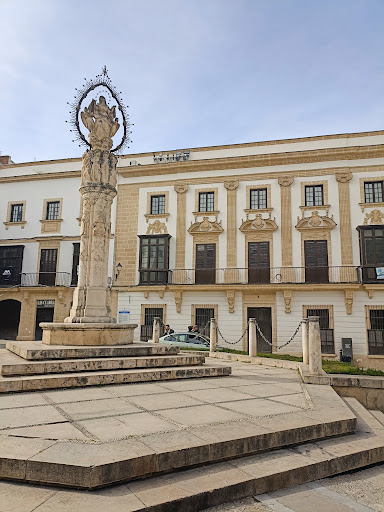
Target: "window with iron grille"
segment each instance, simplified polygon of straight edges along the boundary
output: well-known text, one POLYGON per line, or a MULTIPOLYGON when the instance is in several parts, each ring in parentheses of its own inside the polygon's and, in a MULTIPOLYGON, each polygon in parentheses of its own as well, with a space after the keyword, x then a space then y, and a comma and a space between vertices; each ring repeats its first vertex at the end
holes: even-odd
POLYGON ((305 206, 319 206, 324 204, 323 201, 323 185, 315 185, 313 186, 305 186, 305 206))
POLYGON ((264 189, 251 189, 250 192, 250 209, 262 209, 267 208, 267 190, 266 188, 264 189))
POLYGON ((199 212, 203 212, 214 211, 214 192, 202 192, 204 193, 199 193, 199 212))
POLYGON ((165 195, 159 195, 155 196, 151 196, 151 206, 150 213, 153 214, 164 214, 165 212, 165 195))
POLYGON ((140 257, 139 262, 140 284, 167 284, 168 280, 169 266, 169 243, 170 235, 155 235, 151 236, 143 235, 139 235, 140 241, 140 257))
POLYGON ((204 335, 209 336, 210 329, 210 325, 209 323, 211 318, 215 318, 215 312, 214 308, 196 308, 195 313, 195 325, 197 325, 200 333, 204 335))
POLYGON ((369 312, 368 347, 368 351, 369 355, 384 355, 384 309, 370 309, 369 312))
POLYGON ((321 352, 325 354, 335 354, 334 341, 334 333, 333 329, 330 329, 330 320, 329 309, 307 309, 307 317, 314 316, 318 316, 319 318, 320 329, 321 345, 321 352))
POLYGON ((145 324, 141 325, 140 338, 141 341, 147 341, 151 339, 153 334, 153 323, 155 317, 160 317, 162 324, 164 320, 163 316, 164 312, 163 308, 151 307, 147 308, 147 306, 144 311, 144 323, 145 324))
POLYGON ((11 213, 10 222, 22 222, 23 218, 23 204, 13 204, 11 207, 11 213))
POLYGON ((364 185, 364 189, 365 203, 372 203, 383 202, 383 181, 379 181, 375 182, 365 182, 364 185))
POLYGON ((53 202, 47 202, 46 220, 55 220, 59 219, 60 203, 59 201, 55 201, 53 202))

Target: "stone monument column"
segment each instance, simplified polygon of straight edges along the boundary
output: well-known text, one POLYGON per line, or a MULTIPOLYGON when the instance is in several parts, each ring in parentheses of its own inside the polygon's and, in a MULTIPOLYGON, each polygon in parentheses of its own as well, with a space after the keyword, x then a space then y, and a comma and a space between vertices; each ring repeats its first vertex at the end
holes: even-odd
POLYGON ((108 266, 109 246, 111 231, 111 209, 113 200, 116 195, 116 173, 117 157, 108 151, 92 150, 87 151, 83 156, 82 183, 80 190, 83 200, 83 209, 81 221, 81 234, 78 285, 74 291, 73 304, 69 317, 65 319, 65 323, 87 323, 102 322, 111 323, 116 321, 111 315, 107 285, 108 275, 108 266))
POLYGON ((108 271, 109 245, 111 233, 111 209, 113 200, 117 193, 117 157, 111 152, 112 138, 120 128, 114 107, 110 108, 107 104, 105 98, 101 95, 97 104, 95 99, 81 113, 81 120, 89 132, 89 148, 83 155, 80 192, 83 200, 83 208, 81 220, 81 235, 78 284, 74 291, 72 308, 64 323, 43 323, 43 343, 64 345, 111 345, 133 343, 133 330, 138 326, 134 324, 117 324, 116 319, 111 317, 110 302, 110 292, 108 288, 108 271))

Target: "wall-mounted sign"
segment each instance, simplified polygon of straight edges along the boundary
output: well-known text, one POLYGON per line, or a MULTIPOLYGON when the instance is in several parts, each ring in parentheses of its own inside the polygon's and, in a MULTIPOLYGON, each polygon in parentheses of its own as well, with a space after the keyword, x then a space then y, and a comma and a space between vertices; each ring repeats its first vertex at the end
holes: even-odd
POLYGON ((121 324, 129 324, 130 322, 130 310, 123 309, 118 311, 118 323, 121 324))
POLYGON ((190 155, 190 151, 188 150, 183 150, 185 151, 180 151, 171 154, 169 153, 163 155, 163 153, 159 153, 158 155, 155 154, 153 155, 154 163, 165 163, 183 161, 189 160, 190 155))
POLYGON ((55 300, 45 299, 47 300, 37 300, 37 308, 51 308, 55 306, 55 300))
POLYGON ((384 267, 377 267, 376 270, 376 275, 377 279, 384 279, 384 267))

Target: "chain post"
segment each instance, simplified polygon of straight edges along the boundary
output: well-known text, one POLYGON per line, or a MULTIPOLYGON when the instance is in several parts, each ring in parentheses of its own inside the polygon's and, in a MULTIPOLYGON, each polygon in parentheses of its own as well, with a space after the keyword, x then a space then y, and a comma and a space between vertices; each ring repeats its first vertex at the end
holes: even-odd
POLYGON ((249 321, 249 356, 252 357, 256 357, 257 353, 257 344, 256 327, 257 323, 255 318, 250 318, 249 321))
POLYGON ((159 343, 160 333, 160 317, 154 317, 153 326, 153 331, 152 342, 155 343, 159 343))
POLYGON ((308 336, 308 330, 309 326, 307 318, 303 318, 302 321, 302 343, 303 363, 306 365, 310 364, 309 363, 309 357, 308 336))
POLYGON ((217 332, 215 318, 211 318, 210 321, 210 353, 212 353, 216 352, 217 340, 217 332))
POLYGON ((322 375, 321 341, 320 334, 319 316, 312 316, 308 318, 309 328, 309 371, 311 375, 322 375))

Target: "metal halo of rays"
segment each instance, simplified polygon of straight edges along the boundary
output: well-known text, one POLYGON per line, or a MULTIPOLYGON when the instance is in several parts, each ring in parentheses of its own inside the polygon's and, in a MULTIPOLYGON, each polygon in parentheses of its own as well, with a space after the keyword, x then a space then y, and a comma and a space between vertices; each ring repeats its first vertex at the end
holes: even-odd
POLYGON ((70 117, 69 122, 72 126, 73 129, 69 131, 76 133, 73 142, 79 142, 79 146, 83 145, 89 147, 90 149, 91 145, 81 130, 80 126, 79 115, 82 103, 92 91, 99 87, 103 87, 108 90, 111 99, 113 98, 116 102, 122 118, 122 124, 123 132, 121 142, 110 151, 117 154, 121 154, 123 149, 131 142, 130 138, 131 130, 130 132, 131 123, 129 122, 127 109, 122 100, 121 93, 117 91, 108 74, 106 66, 104 66, 101 74, 92 79, 84 79, 84 83, 81 89, 76 89, 76 94, 73 101, 67 103, 70 107, 70 117))

